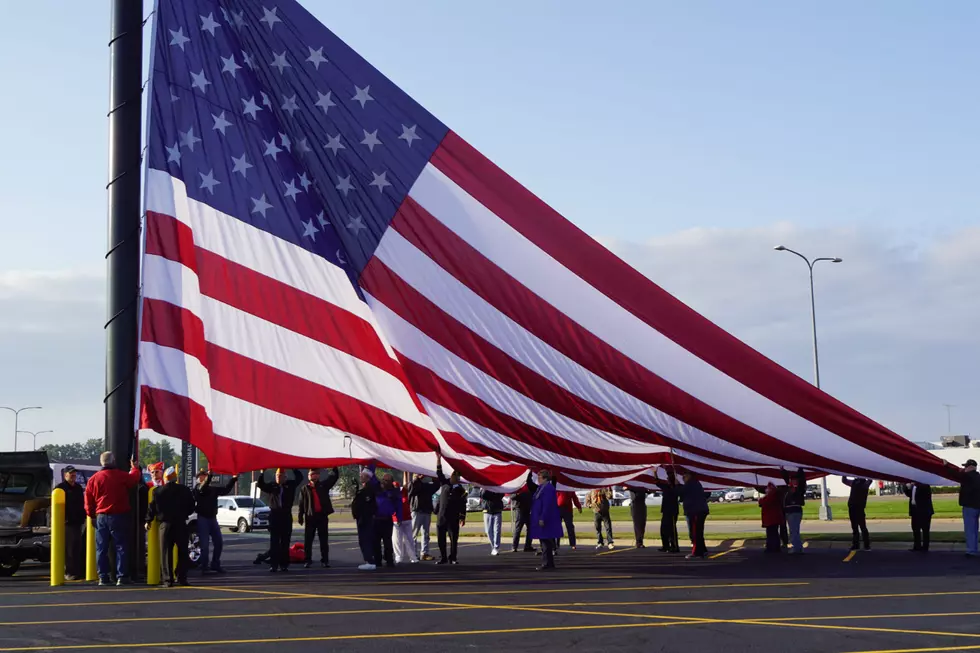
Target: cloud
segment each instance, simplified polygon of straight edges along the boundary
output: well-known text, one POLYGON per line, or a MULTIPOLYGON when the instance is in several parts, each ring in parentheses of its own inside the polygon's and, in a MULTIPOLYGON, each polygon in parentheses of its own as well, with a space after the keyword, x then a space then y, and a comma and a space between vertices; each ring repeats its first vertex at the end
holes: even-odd
POLYGON ((842 257, 844 263, 819 262, 814 269, 822 384, 831 393, 909 438, 934 440, 946 432, 943 403, 955 403, 954 430, 980 432, 980 410, 975 399, 980 392, 980 278, 980 228, 971 228, 917 244, 900 243, 886 230, 854 229, 802 229, 788 223, 749 229, 692 229, 642 242, 604 241, 609 248, 682 301, 758 350, 807 379, 813 379, 808 270, 803 261, 789 253, 772 251, 780 243, 811 256, 842 257))

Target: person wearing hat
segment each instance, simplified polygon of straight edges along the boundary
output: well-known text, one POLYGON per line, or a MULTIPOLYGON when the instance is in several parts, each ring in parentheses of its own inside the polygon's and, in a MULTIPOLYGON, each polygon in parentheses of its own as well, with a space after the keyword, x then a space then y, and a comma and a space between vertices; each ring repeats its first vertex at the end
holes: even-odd
POLYGON ((159 535, 161 546, 161 570, 166 586, 171 587, 177 585, 188 586, 187 573, 189 565, 187 520, 196 508, 192 490, 177 483, 178 474, 172 466, 164 472, 165 486, 155 489, 153 499, 149 506, 144 527, 147 531, 155 517, 160 522, 159 535), (178 557, 174 560, 174 548, 178 557))
POLYGON ((376 466, 372 463, 359 471, 359 486, 353 498, 351 505, 351 512, 356 524, 359 547, 364 561, 358 568, 363 571, 374 571, 380 561, 375 559, 374 548, 374 525, 377 512, 377 495, 380 485, 374 472, 376 466))
POLYGON ((966 461, 963 467, 963 473, 959 495, 959 504, 962 508, 967 556, 973 558, 980 556, 980 550, 978 550, 978 535, 980 535, 980 474, 977 470, 977 462, 972 459, 966 461))
POLYGON ((299 470, 293 470, 293 480, 287 480, 284 468, 276 468, 274 482, 265 481, 264 472, 259 478, 256 484, 261 490, 269 495, 269 522, 271 565, 270 572, 287 571, 289 566, 289 551, 292 528, 292 510, 297 489, 303 483, 303 476, 299 470))
POLYGON ((86 520, 84 491, 77 481, 77 472, 74 466, 68 464, 63 471, 64 480, 55 487, 65 492, 65 580, 71 581, 84 579, 84 540, 82 536, 82 527, 86 520))
POLYGON ((151 480, 145 484, 148 488, 161 487, 164 485, 164 462, 158 462, 148 465, 147 469, 150 474, 151 480))
POLYGON ((196 503, 197 525, 201 553, 200 564, 202 574, 213 573, 225 573, 220 563, 223 546, 223 540, 221 530, 217 520, 217 511, 218 497, 227 495, 232 491, 238 480, 238 475, 233 476, 225 485, 216 487, 212 485, 213 476, 209 470, 198 470, 197 479, 197 484, 193 492, 196 503), (214 551, 209 563, 209 547, 211 541, 214 545, 214 551))

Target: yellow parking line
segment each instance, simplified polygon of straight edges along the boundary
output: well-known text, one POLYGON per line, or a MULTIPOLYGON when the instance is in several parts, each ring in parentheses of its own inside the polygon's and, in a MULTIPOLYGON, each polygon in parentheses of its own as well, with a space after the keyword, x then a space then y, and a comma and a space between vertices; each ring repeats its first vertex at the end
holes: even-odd
POLYGON ((976 645, 969 645, 967 646, 960 646, 952 647, 948 646, 924 648, 893 649, 855 652, 856 653, 932 653, 936 652, 980 650, 980 646, 976 645))
POLYGON ((733 547, 724 551, 708 556, 709 559, 715 559, 728 554, 734 551, 742 550, 742 547, 733 547))
POLYGON ((855 550, 851 550, 843 560, 843 562, 850 562, 856 555, 858 551, 857 549, 853 549, 855 550))
POLYGON ((595 554, 598 556, 608 555, 618 553, 625 551, 635 550, 637 548, 636 547, 625 547, 617 549, 609 550, 595 554))

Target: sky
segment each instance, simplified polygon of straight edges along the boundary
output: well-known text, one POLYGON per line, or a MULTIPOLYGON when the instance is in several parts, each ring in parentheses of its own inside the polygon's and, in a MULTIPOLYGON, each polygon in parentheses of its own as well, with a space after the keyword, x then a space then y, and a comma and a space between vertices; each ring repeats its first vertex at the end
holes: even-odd
MULTIPOLYGON (((433 113, 565 216, 686 303, 790 370, 813 378, 807 271, 803 261, 771 249, 781 243, 812 256, 842 256, 844 263, 816 266, 816 289, 823 389, 912 440, 935 440, 948 431, 945 404, 952 404, 952 431, 980 435, 980 83, 980 4, 967 0, 928 3, 888 0, 779 3, 544 0, 483 3, 375 0, 366 11, 364 3, 302 0, 318 18, 433 113)), ((5 6, 6 33, 0 44, 0 123, 6 126, 0 169, 0 406, 42 405, 44 410, 22 413, 20 429, 56 431, 38 444, 101 437, 104 378, 104 263, 106 202, 109 2, 42 0, 5 6)), ((12 416, 0 410, 0 449, 12 445, 12 416)))

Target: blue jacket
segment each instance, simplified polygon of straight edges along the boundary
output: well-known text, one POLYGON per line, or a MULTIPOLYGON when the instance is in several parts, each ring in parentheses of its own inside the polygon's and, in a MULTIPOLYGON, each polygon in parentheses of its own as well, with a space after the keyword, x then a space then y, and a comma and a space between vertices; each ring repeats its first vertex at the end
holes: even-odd
POLYGON ((529 527, 530 537, 534 539, 555 539, 563 537, 562 523, 557 501, 557 495, 554 485, 546 483, 539 486, 534 494, 531 509, 531 518, 529 527), (542 520, 544 525, 539 525, 542 520))
POLYGON ((401 512, 401 496, 398 490, 393 488, 386 491, 382 487, 378 486, 376 490, 376 503, 377 511, 374 518, 381 519, 390 519, 401 512))

